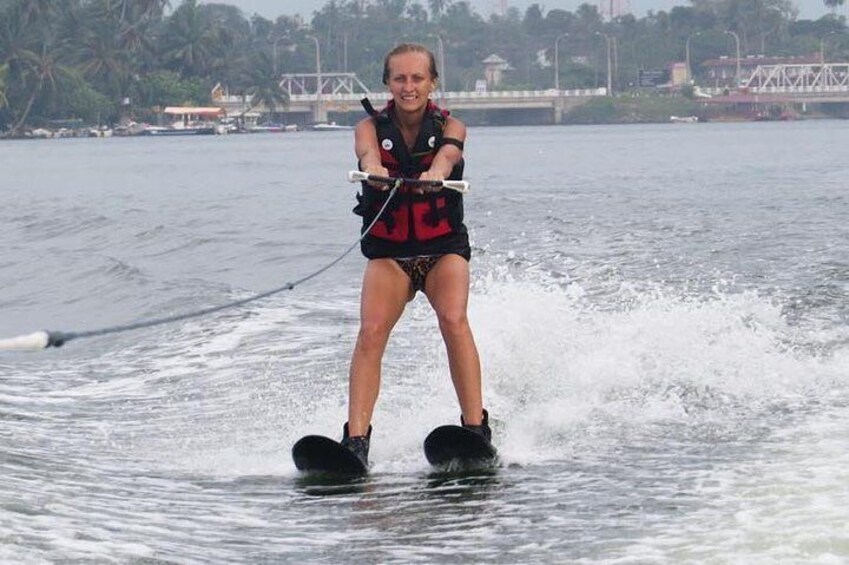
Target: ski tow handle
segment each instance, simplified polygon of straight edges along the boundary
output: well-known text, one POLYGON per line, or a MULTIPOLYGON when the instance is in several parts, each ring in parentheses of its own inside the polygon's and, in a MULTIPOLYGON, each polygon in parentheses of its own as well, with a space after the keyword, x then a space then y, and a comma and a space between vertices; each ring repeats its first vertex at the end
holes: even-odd
POLYGON ((348 174, 348 181, 353 183, 363 181, 380 182, 388 184, 393 184, 400 180, 404 184, 434 188, 445 188, 465 194, 470 190, 469 183, 465 181, 447 180, 428 180, 387 177, 365 173, 365 172, 351 170, 348 174))
POLYGON ((33 333, 0 340, 0 351, 36 351, 44 349, 54 344, 55 340, 48 331, 38 331, 33 333))

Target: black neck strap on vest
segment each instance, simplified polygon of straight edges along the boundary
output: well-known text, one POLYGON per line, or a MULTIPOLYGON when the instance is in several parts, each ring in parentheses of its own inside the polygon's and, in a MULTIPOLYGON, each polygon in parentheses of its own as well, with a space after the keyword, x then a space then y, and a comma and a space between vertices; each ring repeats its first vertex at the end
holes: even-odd
POLYGON ((361 104, 367 113, 372 116, 376 116, 379 112, 375 109, 368 97, 361 98, 361 104))

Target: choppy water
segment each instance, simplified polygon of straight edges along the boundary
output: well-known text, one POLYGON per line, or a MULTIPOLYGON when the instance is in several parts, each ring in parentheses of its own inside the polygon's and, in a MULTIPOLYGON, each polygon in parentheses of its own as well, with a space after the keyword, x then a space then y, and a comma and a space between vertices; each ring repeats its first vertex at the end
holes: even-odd
MULTIPOLYGON (((841 563, 849 559, 849 330, 849 235, 845 156, 849 122, 803 122, 774 124, 472 129, 467 151, 471 193, 466 208, 475 250, 471 315, 485 370, 485 396, 505 466, 489 476, 431 476, 420 443, 430 428, 459 418, 436 325, 422 297, 410 306, 388 350, 372 448, 373 474, 362 482, 344 485, 314 484, 298 476, 289 458, 289 446, 305 432, 339 436, 345 415, 347 365, 355 334, 362 258, 356 253, 320 278, 249 307, 155 329, 75 342, 40 354, 0 354, 0 560, 7 562, 392 562, 841 563)), ((286 284, 336 258, 357 236, 351 186, 342 180, 353 162, 350 135, 308 133, 200 138, 67 140, 0 143, 0 338, 40 329, 78 331, 211 306, 286 284)))

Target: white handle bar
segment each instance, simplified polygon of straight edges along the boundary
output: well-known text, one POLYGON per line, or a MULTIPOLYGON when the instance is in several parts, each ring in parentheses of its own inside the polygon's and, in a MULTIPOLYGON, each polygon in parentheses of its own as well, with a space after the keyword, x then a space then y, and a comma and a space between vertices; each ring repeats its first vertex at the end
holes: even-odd
POLYGON ((447 188, 462 193, 467 193, 470 188, 469 183, 465 181, 447 180, 437 181, 439 180, 427 180, 385 177, 376 175, 371 175, 364 172, 351 170, 348 174, 348 182, 354 182, 367 181, 380 182, 392 184, 399 180, 406 184, 443 188, 447 188))
POLYGON ((29 334, 0 340, 0 351, 36 351, 45 349, 49 346, 50 338, 48 332, 43 331, 39 331, 29 334))

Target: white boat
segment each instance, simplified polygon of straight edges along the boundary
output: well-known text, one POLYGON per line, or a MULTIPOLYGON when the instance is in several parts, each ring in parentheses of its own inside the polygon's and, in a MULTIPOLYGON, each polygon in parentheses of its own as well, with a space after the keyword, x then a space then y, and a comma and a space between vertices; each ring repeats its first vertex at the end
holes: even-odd
POLYGON ((201 127, 178 128, 155 126, 149 126, 136 135, 149 136, 176 136, 199 135, 213 135, 217 132, 215 126, 201 127))
POLYGON ((153 126, 148 126, 140 135, 167 136, 194 135, 210 135, 220 133, 226 133, 226 128, 220 127, 219 120, 227 114, 221 107, 166 107, 163 113, 167 116, 171 116, 174 120, 169 127, 153 126))
POLYGON ((670 122, 675 123, 697 123, 700 119, 696 116, 676 116, 672 115, 674 116, 670 116, 670 122))
POLYGON ((354 130, 353 126, 339 125, 334 122, 329 122, 327 123, 318 123, 308 127, 310 130, 319 131, 327 131, 350 130, 354 130))
POLYGON ((297 125, 293 124, 264 124, 252 126, 247 130, 251 133, 270 133, 293 132, 298 130, 297 125))

